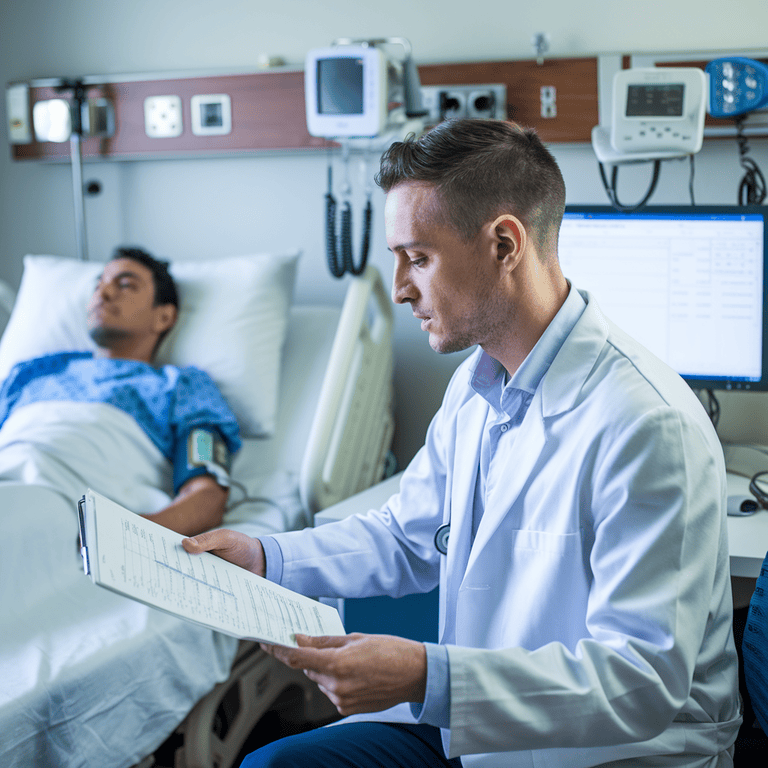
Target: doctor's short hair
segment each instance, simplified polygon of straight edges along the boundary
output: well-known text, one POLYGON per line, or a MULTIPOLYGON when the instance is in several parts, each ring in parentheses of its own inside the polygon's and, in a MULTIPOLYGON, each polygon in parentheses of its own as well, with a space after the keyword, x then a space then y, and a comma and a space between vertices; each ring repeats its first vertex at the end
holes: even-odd
POLYGON ((434 184, 443 205, 437 215, 468 241, 472 240, 486 222, 506 213, 519 218, 539 247, 556 254, 558 233, 565 207, 565 184, 557 163, 533 129, 525 129, 510 121, 475 119, 445 120, 423 136, 395 143, 384 153, 376 181, 386 194, 400 183, 412 181, 434 184))
POLYGON ((138 247, 120 246, 115 249, 110 260, 125 258, 133 260, 148 268, 152 274, 154 286, 154 306, 170 304, 178 308, 179 300, 175 282, 168 269, 169 262, 156 259, 146 251, 138 247))

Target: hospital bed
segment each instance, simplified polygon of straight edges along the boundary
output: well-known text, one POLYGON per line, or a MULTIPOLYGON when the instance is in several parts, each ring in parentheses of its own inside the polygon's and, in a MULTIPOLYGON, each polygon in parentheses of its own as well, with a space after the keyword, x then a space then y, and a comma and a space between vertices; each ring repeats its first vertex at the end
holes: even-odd
MULTIPOLYGON (((7 768, 34 766, 152 766, 153 754, 162 743, 174 743, 177 768, 231 766, 246 737, 266 711, 290 701, 295 719, 315 722, 330 718, 333 709, 312 682, 263 653, 255 643, 237 641, 95 587, 82 573, 76 549, 74 504, 47 485, 0 481, 0 503, 5 539, 0 575, 3 600, 0 633, 0 764, 7 768)), ((364 276, 351 280, 342 309, 288 304, 280 349, 276 407, 273 427, 260 437, 246 437, 231 474, 247 490, 247 500, 234 488, 224 525, 255 535, 311 525, 314 513, 369 486, 381 479, 392 434, 392 317, 387 293, 376 270, 369 267, 364 276)), ((35 306, 24 286, 29 272, 50 267, 61 292, 60 260, 28 256, 20 291, 34 316, 35 306)), ((30 339, 8 339, 19 326, 18 302, 0 346, 0 369, 14 343, 33 357, 30 339)), ((184 308, 185 280, 179 280, 182 298, 180 323, 195 324, 184 308)), ((63 299, 52 294, 38 300, 55 316, 52 304, 63 299)), ((224 384, 221 389, 237 404, 238 392, 224 384)), ((183 347, 183 337, 166 343, 183 347)), ((83 282, 92 287, 93 274, 83 282)))

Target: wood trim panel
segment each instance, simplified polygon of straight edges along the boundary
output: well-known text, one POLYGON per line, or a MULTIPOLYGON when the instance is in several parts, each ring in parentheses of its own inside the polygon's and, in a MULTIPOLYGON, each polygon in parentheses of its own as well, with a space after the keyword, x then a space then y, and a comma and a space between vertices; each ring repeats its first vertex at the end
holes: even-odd
MULTIPOLYGON (((104 96, 113 100, 117 129, 112 137, 105 139, 86 139, 82 146, 84 159, 146 159, 172 157, 232 155, 274 150, 316 150, 328 147, 327 141, 308 135, 305 121, 303 72, 283 70, 248 74, 137 80, 88 87, 88 97, 104 96), (194 94, 228 93, 232 100, 232 132, 225 136, 195 136, 191 130, 190 99, 194 94), (144 129, 144 99, 154 95, 177 95, 183 99, 183 133, 176 138, 149 138, 144 129)), ((509 117, 526 126, 535 126, 544 142, 590 142, 591 128, 598 123, 597 82, 597 59, 550 59, 539 65, 534 61, 505 61, 421 66, 419 70, 423 85, 447 85, 501 83, 507 85, 509 117), (554 118, 541 118, 540 88, 544 86, 555 86, 557 114, 554 118)), ((11 146, 12 157, 17 160, 68 160, 70 143, 33 143, 11 146)), ((63 97, 51 86, 33 86, 30 90, 30 110, 37 101, 63 97)))
MULTIPOLYGON (((305 119, 303 72, 266 72, 257 74, 124 82, 90 87, 87 93, 88 97, 102 95, 112 99, 115 109, 116 132, 108 139, 86 139, 83 143, 84 158, 141 159, 170 156, 226 155, 268 150, 298 150, 324 148, 327 141, 308 135, 305 119), (224 136, 195 136, 191 129, 190 99, 194 94, 228 93, 232 100, 232 132, 224 136), (154 95, 179 95, 183 100, 183 133, 173 138, 151 138, 146 135, 144 124, 144 99, 154 95)), ((14 159, 65 159, 69 157, 69 143, 34 143, 23 145, 13 145, 14 159)), ((39 100, 61 97, 53 88, 31 88, 30 107, 39 100)))
POLYGON ((590 142, 592 128, 599 123, 597 85, 597 59, 593 58, 547 59, 540 65, 534 60, 485 62, 460 64, 430 65, 418 67, 422 85, 499 84, 507 85, 507 117, 525 126, 535 127, 544 142, 590 142), (541 118, 540 88, 547 86, 555 86, 557 114, 554 118, 541 118))

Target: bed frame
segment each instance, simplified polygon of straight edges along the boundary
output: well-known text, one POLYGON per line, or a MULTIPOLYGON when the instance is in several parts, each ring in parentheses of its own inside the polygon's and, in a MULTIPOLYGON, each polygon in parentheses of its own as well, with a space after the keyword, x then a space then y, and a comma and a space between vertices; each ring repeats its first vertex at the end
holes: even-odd
MULTIPOLYGON (((304 507, 313 514, 382 480, 393 431, 392 346, 392 306, 378 270, 369 265, 362 276, 351 280, 338 323, 326 371, 316 404, 311 404, 312 424, 300 468, 300 491, 304 507)), ((288 712, 292 722, 312 726, 329 722, 339 716, 329 701, 301 671, 291 670, 262 651, 256 643, 241 641, 229 679, 218 685, 194 707, 166 743, 164 752, 173 751, 173 768, 231 768, 250 733, 265 714, 278 708, 288 712)), ((308 317, 300 306, 293 310, 286 345, 300 344, 308 317)), ((283 375, 288 384, 302 378, 302 368, 291 369, 303 355, 293 354, 286 360, 283 375)), ((294 393, 283 391, 284 408, 300 402, 294 393)), ((153 754, 137 765, 141 768, 170 764, 158 763, 153 754)), ((285 449, 293 450, 290 439, 285 449)))

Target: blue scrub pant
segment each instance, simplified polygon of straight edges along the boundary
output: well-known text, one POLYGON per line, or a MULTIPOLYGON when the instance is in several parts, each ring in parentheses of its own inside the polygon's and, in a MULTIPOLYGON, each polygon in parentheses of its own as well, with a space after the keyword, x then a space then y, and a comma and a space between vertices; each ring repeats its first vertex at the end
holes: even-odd
POLYGON ((428 725, 397 724, 373 722, 355 722, 321 728, 275 741, 248 755, 240 768, 348 768, 461 768, 460 758, 448 760, 445 756, 439 729, 428 725))

